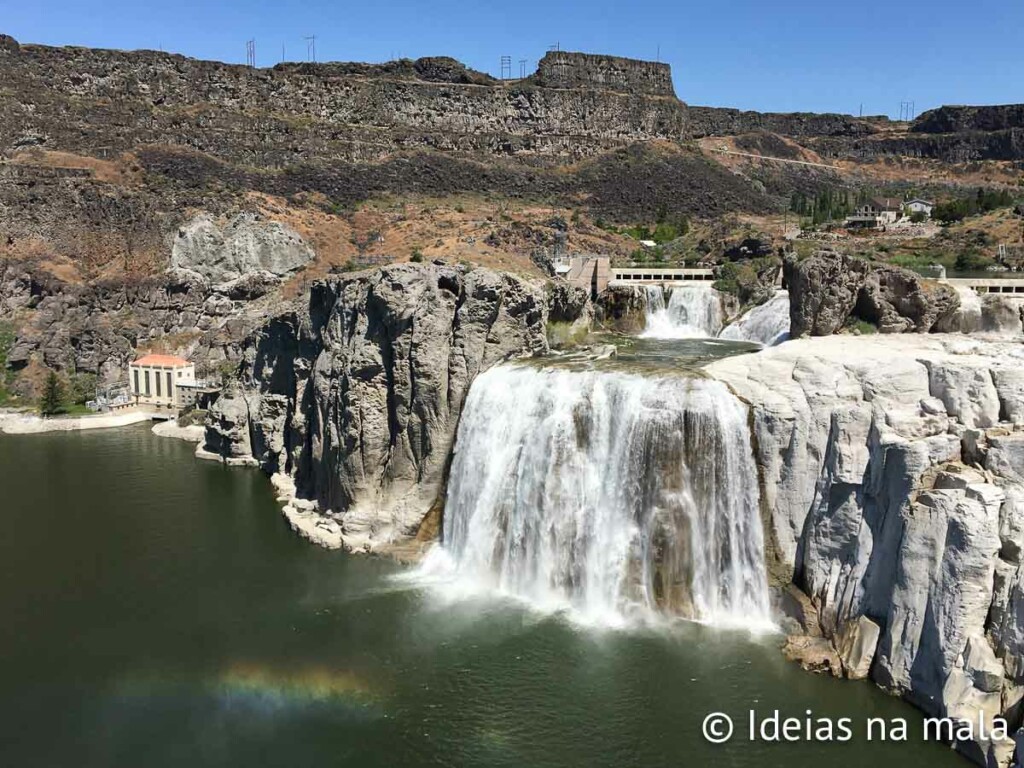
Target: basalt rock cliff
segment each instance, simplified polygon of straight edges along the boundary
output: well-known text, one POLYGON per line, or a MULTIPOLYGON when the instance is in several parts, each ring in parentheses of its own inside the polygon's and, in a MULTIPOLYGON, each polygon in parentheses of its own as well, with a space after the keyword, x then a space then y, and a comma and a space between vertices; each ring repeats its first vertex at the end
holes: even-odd
POLYGON ((205 453, 232 462, 255 462, 270 474, 290 476, 296 498, 287 509, 294 525, 319 543, 369 550, 413 536, 442 500, 445 473, 463 403, 475 375, 507 357, 546 351, 547 295, 543 287, 485 269, 428 264, 399 266, 315 283, 307 303, 277 316, 246 342, 238 387, 218 400, 208 424, 205 453))
MULTIPOLYGON (((793 645, 795 655, 821 663, 850 678, 868 677, 934 716, 985 722, 989 734, 997 718, 1005 718, 1011 735, 1022 726, 1021 703, 1024 692, 1024 645, 1021 641, 1024 593, 1024 374, 1024 352, 1019 343, 984 342, 957 335, 899 336, 800 339, 760 353, 717 361, 706 369, 750 404, 757 459, 762 475, 762 502, 772 570, 781 584, 792 580, 810 601, 797 612, 812 638, 793 645)), ((1014 741, 978 738, 953 745, 980 765, 1007 765, 1014 751, 1014 741)))

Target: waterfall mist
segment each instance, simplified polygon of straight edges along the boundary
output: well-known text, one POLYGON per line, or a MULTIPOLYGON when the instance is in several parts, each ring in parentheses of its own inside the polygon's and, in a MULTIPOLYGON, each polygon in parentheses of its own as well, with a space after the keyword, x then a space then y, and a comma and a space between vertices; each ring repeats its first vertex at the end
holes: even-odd
POLYGON ((696 379, 648 378, 626 373, 545 369, 524 365, 503 365, 480 375, 472 385, 460 424, 448 486, 442 544, 434 548, 421 567, 423 574, 447 577, 450 588, 466 591, 496 591, 524 599, 544 610, 567 610, 584 621, 615 625, 639 614, 664 613, 710 622, 763 626, 770 622, 756 471, 749 439, 746 408, 719 382, 696 379))

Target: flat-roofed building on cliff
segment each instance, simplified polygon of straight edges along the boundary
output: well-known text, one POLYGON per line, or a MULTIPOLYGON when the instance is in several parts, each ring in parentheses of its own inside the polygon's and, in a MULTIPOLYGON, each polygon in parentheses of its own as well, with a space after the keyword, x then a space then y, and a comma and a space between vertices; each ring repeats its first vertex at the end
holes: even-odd
POLYGON ((131 363, 129 367, 129 385, 132 396, 136 404, 155 406, 159 408, 178 409, 191 405, 195 398, 196 380, 194 364, 180 357, 160 354, 147 354, 131 363))

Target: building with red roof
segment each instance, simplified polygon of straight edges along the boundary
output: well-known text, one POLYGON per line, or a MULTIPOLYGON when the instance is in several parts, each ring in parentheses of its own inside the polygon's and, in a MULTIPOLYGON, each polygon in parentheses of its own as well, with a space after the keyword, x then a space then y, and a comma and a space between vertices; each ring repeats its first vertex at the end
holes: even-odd
POLYGON ((137 404, 178 410, 194 403, 197 384, 194 364, 180 357, 156 353, 144 355, 129 365, 129 385, 132 396, 137 404))

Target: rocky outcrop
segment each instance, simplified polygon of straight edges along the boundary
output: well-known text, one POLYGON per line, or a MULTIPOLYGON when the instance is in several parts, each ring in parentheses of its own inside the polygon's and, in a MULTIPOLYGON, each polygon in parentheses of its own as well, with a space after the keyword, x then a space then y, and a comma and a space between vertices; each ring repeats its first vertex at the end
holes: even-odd
POLYGON ((632 285, 614 285, 609 287, 598 296, 595 305, 595 320, 601 325, 609 329, 627 333, 636 333, 645 329, 648 298, 645 287, 632 285))
POLYGON ((429 149, 497 155, 586 155, 634 141, 685 138, 686 107, 672 96, 668 65, 561 52, 573 64, 518 83, 503 83, 471 71, 454 60, 440 57, 379 65, 339 63, 291 63, 264 70, 153 51, 121 51, 24 45, 0 51, 4 58, 5 89, 0 95, 0 149, 8 149, 31 136, 45 148, 96 154, 101 147, 117 152, 151 144, 191 147, 244 166, 273 169, 305 162, 371 161, 402 151, 429 149), (568 87, 563 75, 589 87, 568 87))
POLYGON ((1010 129, 1024 129, 1024 104, 1011 104, 1009 105, 977 106, 944 106, 924 112, 914 120, 910 130, 916 133, 950 133, 972 131, 998 131, 1010 129))
POLYGON ((534 80, 545 87, 566 89, 581 88, 592 88, 675 98, 670 66, 664 63, 637 60, 605 55, 563 51, 550 51, 540 60, 534 80))
MULTIPOLYGON (((268 273, 274 277, 284 277, 308 265, 314 259, 314 253, 296 232, 279 223, 262 219, 257 213, 243 213, 235 216, 222 227, 210 215, 203 213, 180 227, 172 244, 170 264, 172 268, 196 273, 212 283, 224 283, 238 280, 253 273, 268 273)), ((248 295, 252 294, 250 278, 247 287, 241 286, 241 292, 248 295)), ((226 288, 225 293, 239 293, 239 284, 226 288)))
MULTIPOLYGON (((762 471, 762 498, 772 571, 782 584, 792 579, 810 598, 820 633, 829 640, 846 676, 866 676, 934 716, 984 720, 990 733, 997 717, 1006 717, 1013 731, 1022 724, 1018 704, 1024 677, 1021 599, 1024 496, 1024 393, 1020 376, 1024 355, 1021 345, 935 334, 931 336, 841 336, 793 341, 760 353, 718 361, 706 367, 709 374, 725 382, 751 406, 757 459, 762 471)), ((1011 740, 957 742, 956 748, 981 764, 1006 765, 1014 748, 1011 740)), ((822 645, 809 642, 790 644, 816 658, 831 658, 822 645)))
POLYGON ((890 265, 872 262, 829 251, 823 251, 805 259, 788 258, 784 263, 784 279, 790 293, 791 305, 791 337, 833 335, 856 319, 871 323, 882 333, 926 333, 945 325, 960 307, 960 297, 952 287, 925 279, 910 271, 890 265))
POLYGON ((274 297, 259 298, 266 292, 268 278, 257 273, 234 283, 211 287, 205 279, 191 272, 179 270, 143 278, 98 280, 89 285, 69 283, 47 274, 36 262, 0 262, 0 320, 12 322, 16 335, 6 362, 16 372, 35 362, 60 372, 97 374, 100 384, 123 383, 128 364, 140 349, 159 349, 187 356, 201 363, 201 375, 213 375, 219 366, 239 360, 243 338, 261 323, 274 297))
POLYGON ((689 111, 691 133, 694 137, 743 135, 755 132, 765 132, 794 137, 822 136, 839 137, 852 137, 872 135, 879 130, 876 124, 886 118, 859 118, 848 115, 803 113, 763 113, 725 108, 690 106, 689 111))
POLYGON ((355 549, 373 549, 411 536, 441 497, 461 408, 475 375, 507 357, 546 351, 545 323, 548 310, 544 288, 481 268, 408 264, 315 283, 307 305, 279 315, 250 338, 244 353, 239 387, 221 397, 211 413, 205 446, 200 449, 236 463, 250 457, 268 473, 292 476, 296 500, 288 509, 307 531, 331 528, 326 539, 355 549), (316 511, 325 524, 308 524, 316 511))

